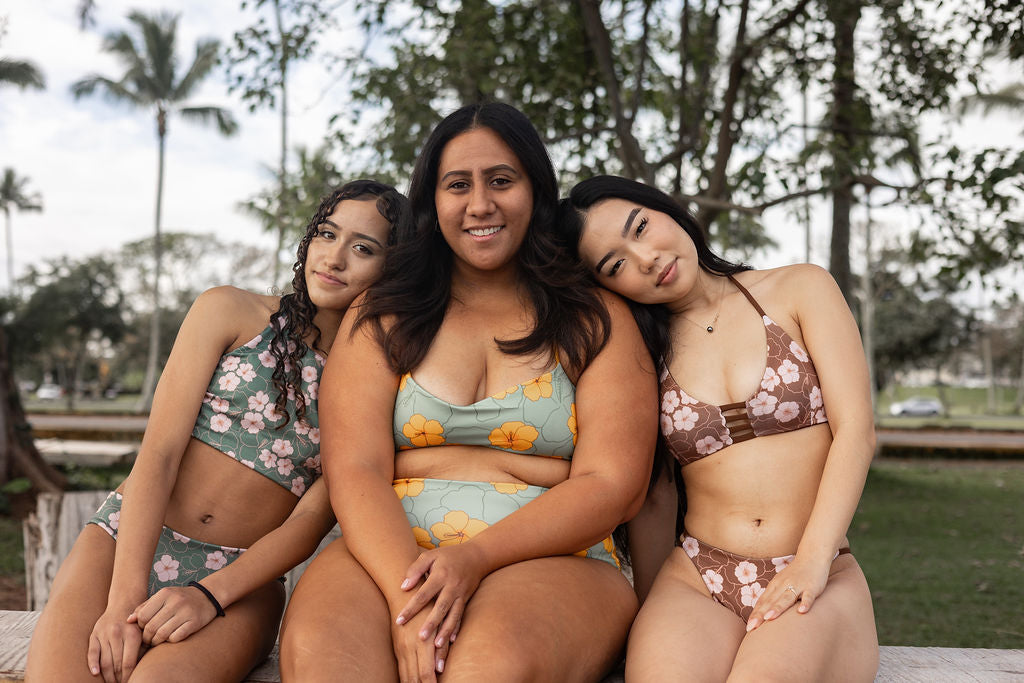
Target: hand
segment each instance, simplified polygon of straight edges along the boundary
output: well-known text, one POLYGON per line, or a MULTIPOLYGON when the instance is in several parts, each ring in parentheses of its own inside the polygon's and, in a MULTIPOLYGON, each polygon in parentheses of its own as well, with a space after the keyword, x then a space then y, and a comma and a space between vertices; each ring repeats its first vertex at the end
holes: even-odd
POLYGON ((142 631, 137 625, 127 622, 128 609, 117 606, 109 605, 96 622, 90 635, 87 656, 87 663, 93 676, 101 675, 105 683, 121 683, 128 680, 133 672, 139 659, 142 642, 142 631))
POLYGON ((420 639, 434 638, 435 647, 441 647, 453 640, 458 631, 466 604, 487 572, 483 558, 471 543, 468 543, 425 551, 410 566, 402 585, 402 590, 410 590, 419 587, 398 615, 396 623, 403 624, 417 614, 432 601, 433 606, 418 633, 420 639))
POLYGON ((818 561, 803 560, 797 555, 789 566, 779 572, 769 583, 757 601, 755 608, 747 622, 746 631, 750 632, 765 622, 773 620, 792 607, 797 604, 797 612, 803 614, 808 612, 816 599, 824 591, 828 579, 831 562, 823 564, 818 561))
POLYGON ((424 609, 403 624, 392 621, 392 633, 393 647, 398 664, 399 680, 403 683, 436 683, 437 674, 442 673, 450 644, 448 640, 443 641, 442 646, 437 647, 433 638, 435 634, 432 630, 425 639, 420 637, 428 612, 424 609))
POLYGON ((215 608, 202 592, 192 586, 163 588, 136 608, 127 619, 128 623, 136 623, 142 630, 142 639, 148 646, 155 646, 165 642, 179 642, 206 626, 217 616, 215 608))

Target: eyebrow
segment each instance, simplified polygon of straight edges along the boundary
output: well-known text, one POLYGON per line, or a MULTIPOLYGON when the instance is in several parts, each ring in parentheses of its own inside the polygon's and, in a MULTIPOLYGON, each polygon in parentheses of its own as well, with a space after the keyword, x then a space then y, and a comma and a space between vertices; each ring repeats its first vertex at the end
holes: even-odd
MULTIPOLYGON (((625 237, 629 231, 634 219, 641 209, 640 207, 632 209, 627 218, 621 233, 621 237, 625 237)), ((608 252, 596 265, 595 270, 600 272, 605 263, 613 256, 614 250, 608 252)))
MULTIPOLYGON (((508 171, 518 176, 521 174, 512 166, 508 164, 499 164, 482 170, 483 174, 488 175, 496 171, 503 170, 508 171)), ((450 176, 457 175, 472 175, 472 172, 467 170, 453 170, 444 174, 439 180, 440 183, 450 176)))
MULTIPOLYGON (((383 245, 375 238, 366 234, 358 232, 353 232, 352 235, 358 238, 372 242, 378 246, 383 248, 383 245)), ((327 224, 339 231, 343 229, 330 219, 326 218, 321 222, 327 224)))

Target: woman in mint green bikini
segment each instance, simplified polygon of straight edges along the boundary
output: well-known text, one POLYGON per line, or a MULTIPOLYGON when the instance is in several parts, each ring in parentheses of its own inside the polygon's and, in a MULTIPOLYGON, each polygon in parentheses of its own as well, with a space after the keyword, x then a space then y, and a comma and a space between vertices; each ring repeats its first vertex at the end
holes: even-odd
POLYGON ((650 472, 656 425, 656 376, 635 325, 623 301, 587 286, 554 236, 557 186, 550 160, 534 127, 514 108, 494 103, 464 107, 444 119, 426 140, 411 181, 414 234, 394 251, 381 281, 342 324, 323 383, 323 465, 343 535, 317 556, 294 591, 281 630, 281 670, 284 681, 370 680, 573 681, 598 679, 619 658, 638 601, 618 566, 610 533, 641 506, 650 472))
POLYGON ((292 293, 282 297, 258 295, 228 286, 210 290, 198 297, 182 325, 157 389, 145 436, 131 474, 88 523, 58 573, 29 649, 26 681, 238 681, 266 655, 274 643, 284 599, 283 586, 275 579, 308 556, 333 523, 324 483, 320 480, 319 383, 324 361, 345 312, 352 300, 381 275, 386 247, 394 241, 393 226, 405 217, 405 199, 392 188, 373 181, 354 181, 325 197, 299 245, 292 293))

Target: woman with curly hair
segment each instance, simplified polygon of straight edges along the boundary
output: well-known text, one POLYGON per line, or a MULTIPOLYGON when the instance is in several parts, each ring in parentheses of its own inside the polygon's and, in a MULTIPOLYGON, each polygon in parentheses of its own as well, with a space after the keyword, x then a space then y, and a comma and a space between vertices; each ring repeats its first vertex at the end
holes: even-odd
POLYGON ((324 198, 299 244, 292 293, 281 296, 259 295, 232 287, 217 287, 200 294, 184 320, 159 383, 143 441, 131 473, 88 522, 59 571, 30 646, 26 681, 95 681, 100 675, 106 683, 143 680, 238 681, 270 652, 284 605, 284 586, 277 578, 310 555, 334 522, 320 468, 317 407, 320 374, 342 319, 351 302, 381 275, 387 248, 396 241, 396 226, 406 219, 407 201, 390 186, 364 179, 346 184, 324 198))

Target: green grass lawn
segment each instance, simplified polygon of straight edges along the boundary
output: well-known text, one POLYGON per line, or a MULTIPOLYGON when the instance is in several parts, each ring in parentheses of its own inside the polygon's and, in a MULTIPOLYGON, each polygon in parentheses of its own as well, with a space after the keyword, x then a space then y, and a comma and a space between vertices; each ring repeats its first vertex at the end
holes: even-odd
POLYGON ((935 461, 915 463, 882 461, 873 464, 862 500, 850 530, 851 545, 868 578, 873 598, 880 643, 884 645, 1009 648, 1024 648, 1024 619, 1020 616, 1024 599, 1024 467, 1020 462, 963 464, 935 461))

